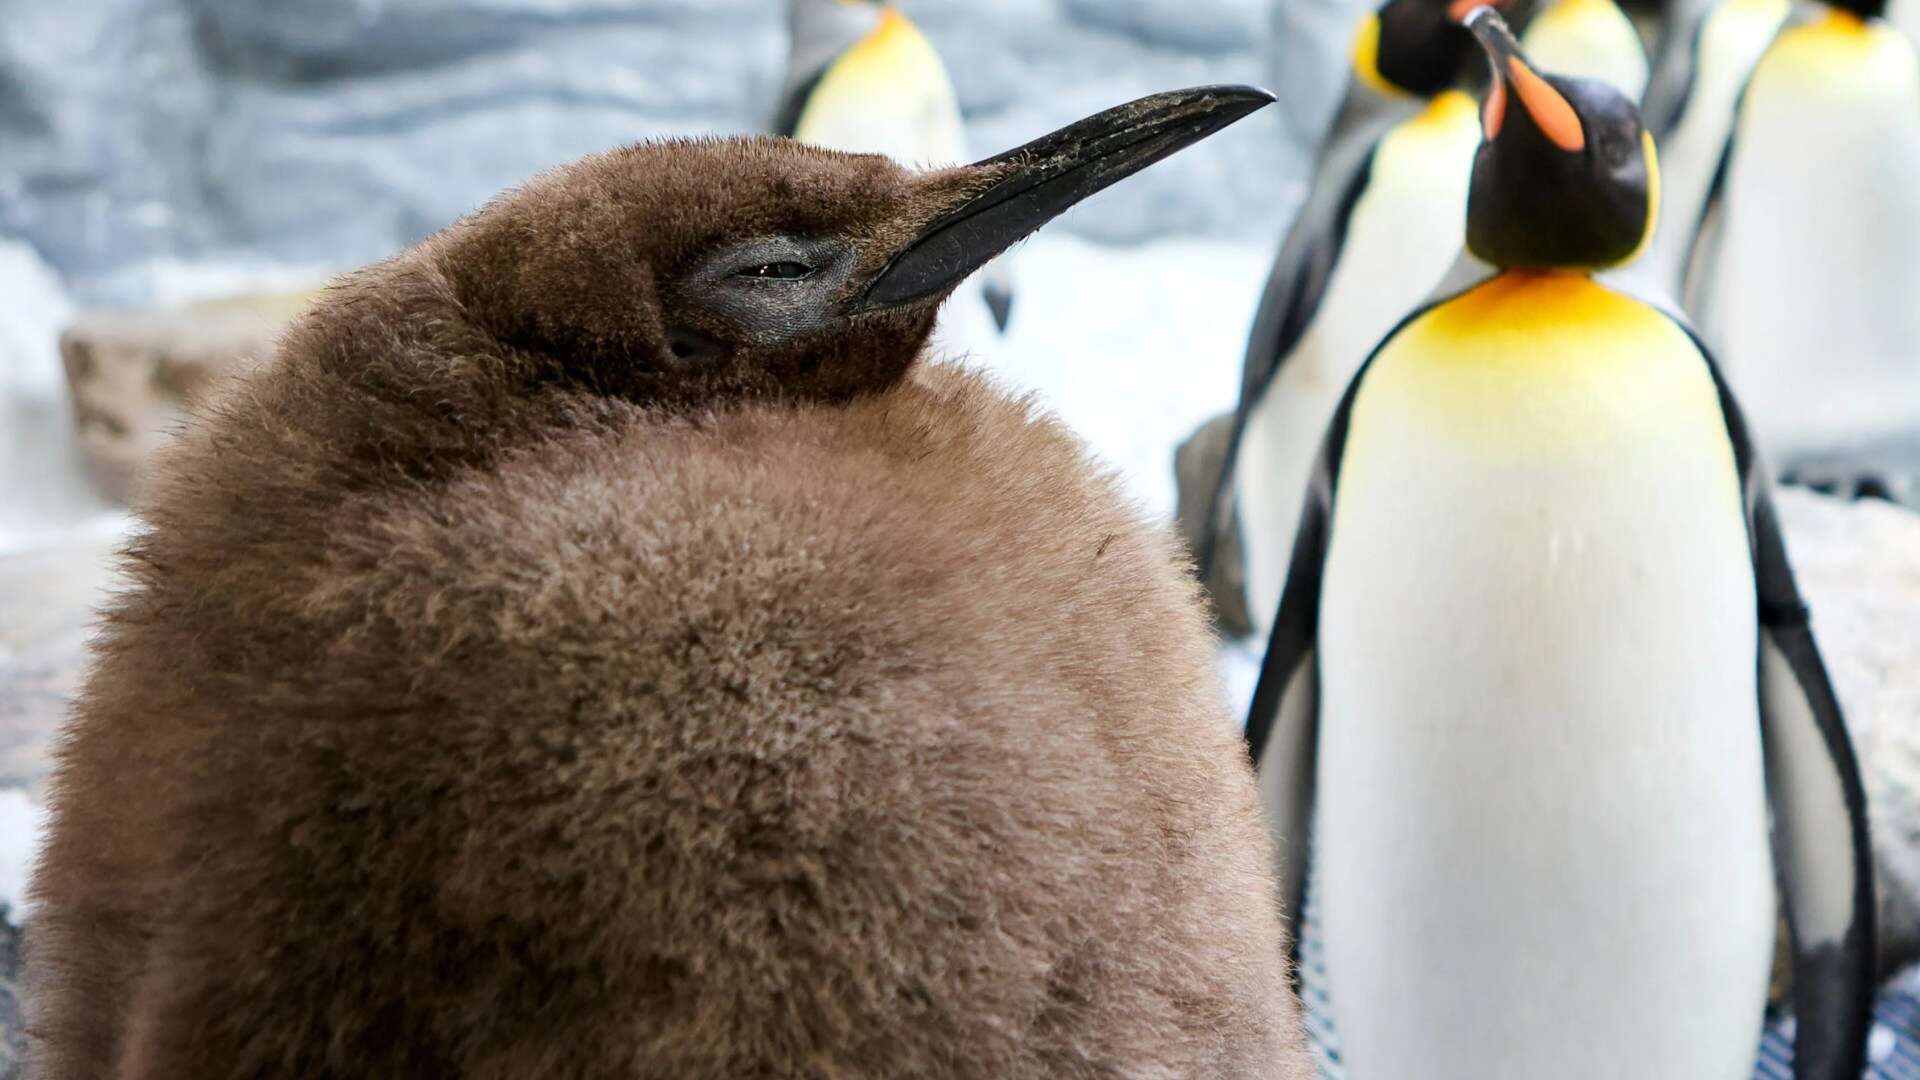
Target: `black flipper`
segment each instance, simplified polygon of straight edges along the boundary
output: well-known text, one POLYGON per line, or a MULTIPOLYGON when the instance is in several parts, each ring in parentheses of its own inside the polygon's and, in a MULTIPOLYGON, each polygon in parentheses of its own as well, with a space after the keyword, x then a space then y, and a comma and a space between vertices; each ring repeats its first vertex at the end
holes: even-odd
POLYGON ((1256 314, 1244 362, 1240 392, 1223 462, 1202 525, 1200 548, 1196 553, 1200 581, 1209 580, 1219 533, 1226 513, 1238 451, 1250 414, 1316 315, 1343 247, 1351 211, 1367 185, 1376 144, 1394 124, 1410 113, 1404 103, 1382 101, 1374 91, 1357 83, 1351 87, 1334 124, 1334 133, 1317 162, 1313 187, 1288 232, 1276 258, 1256 314))
POLYGON ((1692 95, 1700 57, 1701 40, 1706 21, 1717 5, 1710 0, 1672 0, 1664 19, 1647 88, 1642 96, 1641 111, 1647 129, 1661 146, 1684 113, 1692 95))
POLYGON ((1763 492, 1754 509, 1753 524, 1762 636, 1759 676, 1777 859, 1794 953, 1795 1080, 1852 1080, 1863 1074, 1874 999, 1875 904, 1865 794, 1854 753, 1809 624, 1808 613, 1795 588, 1770 498, 1763 492))
POLYGON ((1331 516, 1331 495, 1323 479, 1329 471, 1323 454, 1301 516, 1288 577, 1251 704, 1245 732, 1260 791, 1289 939, 1296 951, 1301 932, 1317 758, 1318 682, 1316 646, 1321 580, 1331 516))
POLYGON ((1874 1002, 1876 909, 1866 799, 1856 756, 1810 626, 1809 613, 1797 590, 1772 499, 1770 478, 1732 394, 1703 342, 1693 337, 1713 373, 1743 485, 1755 571, 1760 642, 1758 677, 1776 860, 1794 954, 1795 1080, 1857 1080, 1864 1070, 1874 1002))
POLYGON ((1698 217, 1690 226, 1692 230, 1688 252, 1681 266, 1680 300, 1695 319, 1705 320, 1712 305, 1711 285, 1714 270, 1717 265, 1722 234, 1725 186, 1734 154, 1734 135, 1738 126, 1738 108, 1736 104, 1735 117, 1698 217))
MULTIPOLYGON (((1695 321, 1705 322, 1713 301, 1710 288, 1720 253, 1726 186, 1733 164, 1738 131, 1752 77, 1773 45, 1771 41, 1746 75, 1747 80, 1735 100, 1725 143, 1698 216, 1689 226, 1691 230, 1688 252, 1681 266, 1681 285, 1678 299, 1695 321)), ((1795 16, 1790 15, 1775 31, 1775 42, 1781 33, 1796 24, 1795 16)), ((1693 329, 1683 322, 1683 327, 1692 336, 1693 329)))

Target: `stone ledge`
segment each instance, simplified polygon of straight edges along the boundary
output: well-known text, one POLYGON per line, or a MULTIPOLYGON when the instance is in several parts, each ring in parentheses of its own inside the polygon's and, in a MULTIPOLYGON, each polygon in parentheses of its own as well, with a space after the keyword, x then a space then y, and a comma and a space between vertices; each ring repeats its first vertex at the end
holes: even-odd
POLYGON ((244 369, 248 363, 271 354, 281 329, 306 306, 311 292, 236 297, 176 308, 97 310, 81 314, 62 333, 59 346, 72 403, 76 436, 94 481, 112 498, 127 503, 137 494, 141 466, 196 396, 221 377, 244 369))

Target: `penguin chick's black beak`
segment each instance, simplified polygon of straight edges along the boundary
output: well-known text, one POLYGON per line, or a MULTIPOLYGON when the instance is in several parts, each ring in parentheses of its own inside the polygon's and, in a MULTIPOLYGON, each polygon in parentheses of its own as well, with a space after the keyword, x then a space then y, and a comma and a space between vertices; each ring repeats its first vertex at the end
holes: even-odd
POLYGON ((932 219, 882 267, 851 304, 853 314, 905 305, 942 295, 1007 248, 1085 198, 1214 133, 1276 100, 1269 92, 1248 86, 1207 86, 1153 95, 1093 115, 1016 149, 964 168, 991 178, 982 190, 932 219))
POLYGON ((1525 58, 1504 19, 1490 6, 1476 6, 1466 13, 1465 23, 1486 53, 1492 73, 1482 115, 1484 136, 1489 142, 1497 138, 1504 127, 1510 97, 1515 97, 1547 139, 1562 150, 1578 152, 1585 148, 1585 136, 1579 116, 1565 97, 1541 76, 1525 58))

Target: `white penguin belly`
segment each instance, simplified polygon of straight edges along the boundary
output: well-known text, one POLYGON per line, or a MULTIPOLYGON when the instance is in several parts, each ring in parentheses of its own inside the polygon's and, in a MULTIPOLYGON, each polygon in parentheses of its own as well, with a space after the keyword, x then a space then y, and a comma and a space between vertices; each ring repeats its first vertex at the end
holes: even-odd
POLYGON ((1920 70, 1909 42, 1887 27, 1833 14, 1824 21, 1784 32, 1754 70, 1737 125, 1713 265, 1701 299, 1703 328, 1765 446, 1780 452, 1825 448, 1912 428, 1920 419, 1920 189, 1920 70))
POLYGON ((1284 583, 1302 501, 1329 422, 1355 371, 1394 324, 1427 297, 1458 255, 1471 163, 1479 138, 1477 108, 1465 94, 1449 93, 1437 98, 1423 113, 1393 129, 1376 150, 1367 188, 1352 210, 1344 243, 1318 312, 1248 419, 1235 473, 1235 494, 1246 555, 1247 596, 1256 634, 1265 635, 1270 629, 1284 583))
POLYGON ((1766 994, 1776 919, 1757 705, 1755 593, 1734 463, 1709 373, 1680 330, 1648 310, 1582 279, 1507 276, 1424 316, 1384 348, 1357 396, 1338 484, 1319 633, 1321 688, 1313 867, 1321 907, 1331 1003, 1350 1077, 1702 1080, 1750 1076, 1766 994))

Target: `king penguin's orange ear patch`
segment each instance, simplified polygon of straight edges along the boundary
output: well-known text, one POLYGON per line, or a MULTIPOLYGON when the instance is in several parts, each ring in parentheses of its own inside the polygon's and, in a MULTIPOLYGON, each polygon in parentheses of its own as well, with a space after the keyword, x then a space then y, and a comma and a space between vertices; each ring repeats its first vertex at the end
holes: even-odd
POLYGON ((1555 89, 1516 56, 1510 56, 1508 60, 1509 78, 1523 106, 1549 140, 1562 149, 1571 152, 1581 151, 1585 144, 1584 133, 1577 115, 1569 102, 1555 89))

